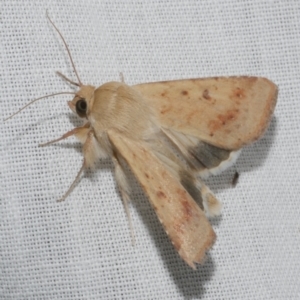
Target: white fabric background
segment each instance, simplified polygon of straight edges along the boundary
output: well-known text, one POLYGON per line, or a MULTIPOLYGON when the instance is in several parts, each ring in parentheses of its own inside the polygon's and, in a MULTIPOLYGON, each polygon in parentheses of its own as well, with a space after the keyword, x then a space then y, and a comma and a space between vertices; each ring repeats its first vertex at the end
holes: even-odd
POLYGON ((41 100, 7 122, 0 122, 1 136, 0 268, 0 299, 300 299, 300 179, 300 1, 101 1, 5 1, 1 0, 1 113, 1 121, 30 100, 52 92, 67 91, 71 88, 55 74, 56 69, 75 79, 70 62, 60 39, 45 17, 46 9, 67 40, 82 81, 96 85, 119 79, 119 72, 123 72, 126 83, 131 84, 153 81, 212 76, 245 75, 266 76, 279 85, 278 105, 269 129, 261 140, 245 148, 235 167, 207 181, 210 187, 224 204, 222 216, 212 221, 218 238, 205 263, 194 271, 182 262, 166 235, 136 181, 131 179, 134 190, 132 198, 131 212, 136 238, 136 246, 132 247, 129 227, 120 196, 115 185, 112 165, 109 160, 100 162, 95 172, 88 172, 63 204, 55 201, 65 192, 80 168, 82 156, 79 145, 73 137, 54 146, 39 149, 38 144, 55 138, 81 123, 71 113, 66 104, 71 97, 63 96, 41 100), (241 174, 237 188, 231 188, 230 183, 236 169, 241 174))

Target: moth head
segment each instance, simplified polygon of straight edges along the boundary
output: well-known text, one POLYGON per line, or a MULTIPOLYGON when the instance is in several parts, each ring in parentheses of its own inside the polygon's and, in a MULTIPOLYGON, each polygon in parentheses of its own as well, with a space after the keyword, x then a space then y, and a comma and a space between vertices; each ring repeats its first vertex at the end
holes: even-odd
POLYGON ((68 101, 68 104, 71 110, 75 113, 80 117, 83 118, 87 118, 88 115, 91 110, 94 100, 94 94, 95 88, 94 86, 86 85, 82 85, 79 90, 76 94, 72 101, 68 101))

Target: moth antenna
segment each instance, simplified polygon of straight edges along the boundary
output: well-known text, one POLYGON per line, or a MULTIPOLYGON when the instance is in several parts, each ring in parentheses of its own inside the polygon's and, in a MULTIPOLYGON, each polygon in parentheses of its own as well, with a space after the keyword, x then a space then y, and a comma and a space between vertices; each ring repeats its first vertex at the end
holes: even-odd
POLYGON ((76 69, 68 46, 64 38, 59 30, 52 20, 50 18, 48 14, 48 10, 46 10, 46 15, 48 19, 61 38, 65 46, 69 56, 73 69, 78 80, 78 86, 82 86, 83 85, 80 79, 76 69))
POLYGON ((58 71, 55 73, 71 84, 75 85, 76 86, 80 87, 81 86, 77 83, 73 81, 68 78, 63 74, 60 72, 58 71))
POLYGON ((56 201, 60 202, 64 201, 72 191, 77 183, 79 179, 82 172, 84 171, 85 167, 85 159, 84 159, 81 167, 76 177, 67 191, 63 196, 63 197, 56 201))
POLYGON ((16 112, 14 113, 4 120, 4 122, 10 119, 19 113, 30 105, 39 100, 46 98, 63 94, 71 94, 76 95, 76 93, 74 92, 58 92, 60 93, 55 93, 48 95, 37 98, 31 101, 24 106, 16 112))

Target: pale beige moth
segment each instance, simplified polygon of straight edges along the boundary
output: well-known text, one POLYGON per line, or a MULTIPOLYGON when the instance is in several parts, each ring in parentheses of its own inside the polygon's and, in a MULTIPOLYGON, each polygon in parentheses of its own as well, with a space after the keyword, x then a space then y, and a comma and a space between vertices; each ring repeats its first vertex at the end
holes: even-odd
MULTIPOLYGON (((50 21, 61 37, 68 51, 78 82, 74 82, 59 73, 65 79, 79 88, 74 97, 68 104, 72 111, 85 121, 83 125, 68 132, 60 138, 42 145, 48 145, 73 135, 83 143, 83 161, 81 169, 63 199, 71 192, 82 172, 93 165, 97 160, 106 157, 111 157, 115 167, 115 177, 127 211, 130 197, 130 188, 124 170, 125 165, 128 165, 142 187, 172 243, 183 260, 191 267, 195 269, 195 263, 201 263, 207 250, 212 247, 216 237, 207 217, 219 215, 221 207, 220 203, 201 179, 211 174, 218 174, 233 164, 239 155, 241 148, 253 142, 262 136, 268 125, 275 107, 277 96, 277 86, 269 80, 261 77, 223 77, 192 79, 147 83, 129 86, 123 82, 108 82, 98 87, 82 84, 76 70, 68 48, 61 34, 51 20, 50 21)), ((51 96, 50 95, 34 100, 20 110, 37 100, 51 96)))

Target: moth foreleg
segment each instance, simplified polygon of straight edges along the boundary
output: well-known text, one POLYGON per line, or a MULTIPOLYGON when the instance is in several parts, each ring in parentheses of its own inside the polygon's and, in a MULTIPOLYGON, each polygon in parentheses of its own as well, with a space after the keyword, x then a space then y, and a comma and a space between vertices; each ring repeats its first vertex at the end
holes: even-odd
POLYGON ((81 167, 78 173, 73 182, 67 191, 58 201, 60 202, 65 200, 72 191, 77 183, 79 179, 82 172, 84 171, 85 167, 85 159, 84 159, 81 167))
MULTIPOLYGON (((92 130, 89 129, 89 131, 86 135, 86 138, 83 147, 83 153, 84 157, 82 165, 77 175, 69 188, 62 198, 58 201, 62 201, 65 200, 74 188, 78 181, 82 172, 87 168, 91 166, 99 156, 98 146, 92 130)), ((79 128, 74 128, 77 129, 82 129, 83 127, 79 128)))
POLYGON ((84 125, 85 126, 74 128, 73 130, 69 131, 61 136, 61 137, 39 145, 41 147, 42 147, 55 143, 59 141, 67 138, 73 135, 77 135, 75 136, 82 142, 84 142, 86 138, 87 134, 89 130, 89 125, 88 123, 84 125))

